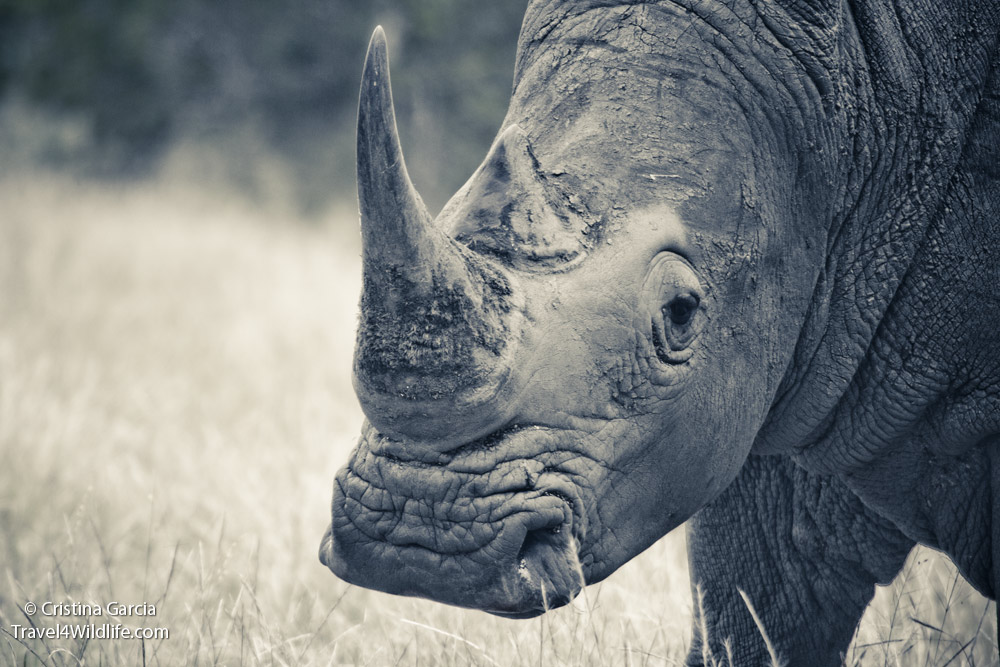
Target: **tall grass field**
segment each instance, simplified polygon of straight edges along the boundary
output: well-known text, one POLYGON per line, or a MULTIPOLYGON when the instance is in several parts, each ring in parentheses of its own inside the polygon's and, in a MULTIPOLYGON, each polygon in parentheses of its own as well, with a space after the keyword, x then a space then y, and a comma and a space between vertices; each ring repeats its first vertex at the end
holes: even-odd
MULTIPOLYGON (((360 281, 358 224, 351 203, 317 221, 303 221, 291 210, 167 183, 95 185, 45 173, 19 173, 0 178, 0 665, 491 665, 680 665, 687 650, 692 614, 683 529, 678 530, 564 608, 530 621, 512 621, 419 600, 399 598, 348 586, 319 565, 317 551, 328 520, 332 480, 356 440, 362 417, 351 387, 350 369, 360 281), (121 637, 122 628, 144 638, 121 637)), ((844 661, 848 665, 997 666, 995 608, 966 585, 946 558, 919 548, 893 585, 879 590, 844 661)))

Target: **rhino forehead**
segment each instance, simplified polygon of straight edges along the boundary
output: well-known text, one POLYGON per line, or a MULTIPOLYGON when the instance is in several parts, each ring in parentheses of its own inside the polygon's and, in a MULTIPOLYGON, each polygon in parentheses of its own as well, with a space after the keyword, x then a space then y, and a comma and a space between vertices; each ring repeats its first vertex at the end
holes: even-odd
MULTIPOLYGON (((612 74, 616 64, 625 64, 630 70, 656 78, 686 77, 708 79, 744 90, 748 99, 752 95, 763 96, 773 107, 772 122, 807 121, 824 109, 823 97, 835 92, 844 62, 842 49, 844 17, 839 7, 816 2, 807 9, 781 2, 721 3, 711 0, 664 0, 648 2, 620 2, 537 0, 529 6, 521 32, 515 74, 515 92, 524 81, 535 90, 537 81, 547 81, 564 71, 580 72, 578 85, 588 85, 594 78, 583 73, 580 64, 581 55, 604 67, 606 75, 612 74), (690 65, 686 70, 677 68, 678 63, 690 65)), ((810 132, 809 126, 799 124, 798 131, 810 132)))

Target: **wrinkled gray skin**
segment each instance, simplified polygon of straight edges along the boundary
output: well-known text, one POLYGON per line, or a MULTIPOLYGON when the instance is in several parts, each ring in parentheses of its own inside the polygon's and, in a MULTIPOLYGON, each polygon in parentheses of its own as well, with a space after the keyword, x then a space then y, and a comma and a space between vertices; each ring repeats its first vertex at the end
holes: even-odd
MULTIPOLYGON (((367 60, 359 121, 359 176, 365 273, 354 383, 368 420, 352 459, 336 478, 330 528, 320 558, 340 577, 363 586, 524 618, 565 603, 689 518, 692 578, 705 592, 704 613, 714 654, 732 636, 738 665, 764 662, 766 650, 736 589, 747 592, 783 659, 792 664, 837 664, 877 583, 891 580, 916 541, 944 550, 979 591, 995 598, 1000 572, 1000 75, 997 68, 1000 4, 993 0, 761 0, 644 2, 533 0, 520 35, 513 96, 502 130, 482 166, 434 221, 406 177, 392 115, 384 37, 377 31, 367 60)), ((699 664, 703 654, 696 640, 689 662, 699 664)))

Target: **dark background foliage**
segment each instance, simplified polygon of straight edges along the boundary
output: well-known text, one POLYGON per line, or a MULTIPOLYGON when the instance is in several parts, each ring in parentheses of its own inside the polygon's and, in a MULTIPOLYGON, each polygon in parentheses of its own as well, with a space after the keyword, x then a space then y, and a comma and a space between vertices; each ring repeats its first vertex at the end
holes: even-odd
POLYGON ((475 169, 499 126, 510 90, 517 31, 527 1, 417 0, 0 0, 0 99, 52 119, 71 120, 75 129, 38 141, 31 159, 103 178, 141 177, 154 173, 178 143, 197 146, 204 161, 215 160, 229 180, 251 191, 258 182, 255 161, 276 160, 293 176, 292 196, 306 209, 316 209, 353 190, 353 131, 357 94, 365 47, 375 24, 383 23, 389 35, 399 124, 412 175, 434 209, 475 169))

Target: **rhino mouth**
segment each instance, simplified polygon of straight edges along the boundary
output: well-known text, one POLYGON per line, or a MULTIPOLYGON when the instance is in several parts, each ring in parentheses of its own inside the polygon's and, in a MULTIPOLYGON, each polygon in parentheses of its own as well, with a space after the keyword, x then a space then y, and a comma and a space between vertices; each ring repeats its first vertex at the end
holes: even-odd
POLYGON ((531 456, 511 456, 531 444, 538 446, 559 434, 537 427, 498 434, 461 449, 442 463, 429 463, 378 453, 384 438, 369 426, 350 462, 336 477, 331 522, 320 547, 320 561, 348 583, 396 594, 416 596, 512 618, 528 618, 569 603, 584 586, 588 569, 581 550, 585 543, 587 519, 580 488, 563 464, 580 459, 578 454, 548 451, 531 456))

